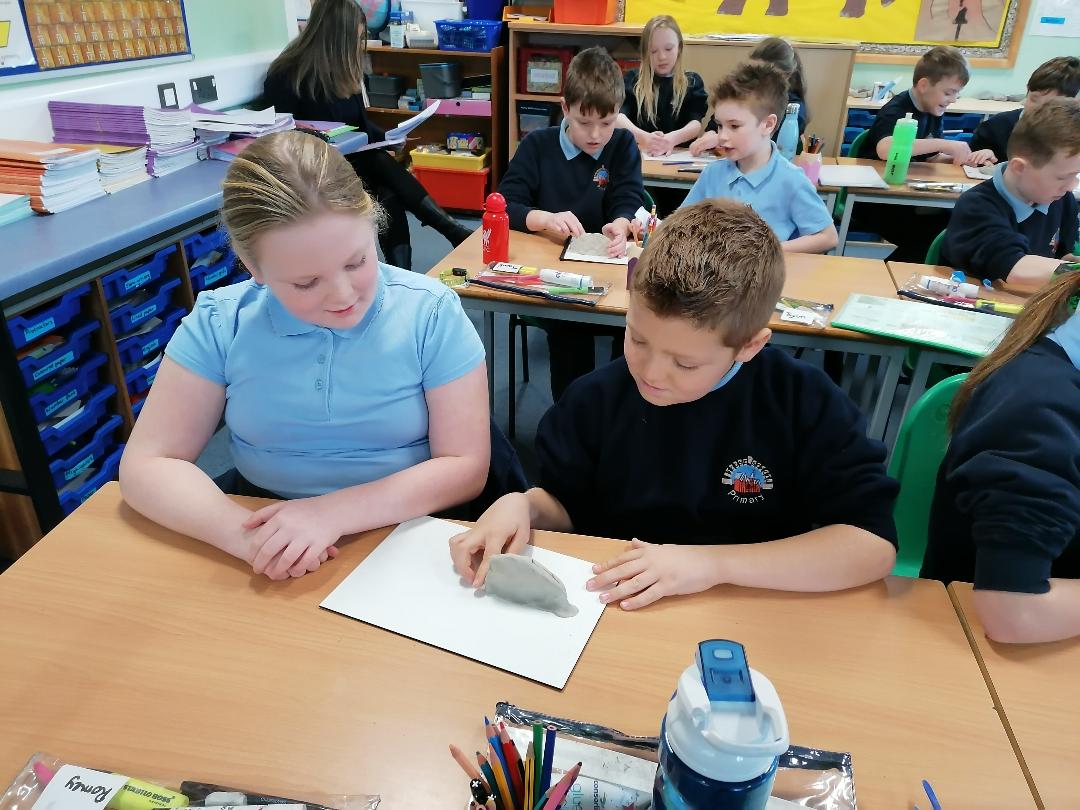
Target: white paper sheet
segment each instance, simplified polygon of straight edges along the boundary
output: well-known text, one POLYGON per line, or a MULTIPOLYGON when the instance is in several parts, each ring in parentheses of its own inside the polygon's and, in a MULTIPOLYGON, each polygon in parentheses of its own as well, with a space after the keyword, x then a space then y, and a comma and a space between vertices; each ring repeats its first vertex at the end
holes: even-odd
POLYGON ((988 165, 977 167, 964 165, 963 170, 966 177, 976 180, 984 180, 992 176, 996 168, 996 165, 988 165))
POLYGON ((663 156, 653 156, 643 153, 642 157, 644 161, 658 163, 697 163, 704 164, 714 162, 720 159, 715 154, 707 153, 697 156, 693 156, 688 149, 676 149, 671 154, 663 156))
POLYGON ((820 185, 827 186, 836 186, 852 188, 887 188, 887 185, 874 167, 862 165, 822 165, 820 172, 820 185))
POLYGON ((565 685, 604 609, 596 594, 586 591, 585 583, 592 575, 590 563, 530 545, 531 556, 558 576, 566 585, 569 601, 580 609, 576 617, 564 618, 482 594, 463 584, 452 567, 448 539, 464 530, 459 525, 432 518, 420 518, 399 525, 320 605, 324 608, 560 689, 565 685))
POLYGON ((630 258, 626 255, 618 257, 611 257, 606 254, 607 246, 610 240, 603 234, 591 234, 587 233, 580 236, 573 237, 560 258, 565 261, 573 261, 612 264, 627 265, 630 258))

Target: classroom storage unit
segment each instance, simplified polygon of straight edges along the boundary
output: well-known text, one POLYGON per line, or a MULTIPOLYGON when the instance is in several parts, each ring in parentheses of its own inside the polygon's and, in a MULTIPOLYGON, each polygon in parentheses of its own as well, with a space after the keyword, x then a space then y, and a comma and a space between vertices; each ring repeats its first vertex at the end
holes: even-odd
MULTIPOLYGON (((448 135, 455 132, 475 132, 481 135, 490 149, 489 178, 490 187, 496 189, 507 164, 506 139, 508 115, 506 78, 505 47, 496 44, 492 49, 462 50, 458 47, 450 49, 400 48, 379 47, 368 50, 373 73, 405 77, 404 89, 414 88, 422 75, 421 66, 442 63, 459 66, 462 84, 466 88, 480 76, 486 85, 490 76, 491 100, 443 99, 439 112, 411 133, 409 143, 409 157, 411 161, 411 147, 418 144, 444 143, 448 135)), ((393 128, 416 114, 416 110, 406 110, 374 104, 368 108, 368 115, 374 123, 386 129, 393 128)), ((481 20, 465 20, 456 25, 463 31, 471 31, 478 26, 484 29, 486 47, 490 31, 502 31, 501 22, 496 26, 481 20)), ((458 198, 458 202, 469 202, 467 207, 442 204, 452 209, 480 212, 484 198, 471 196, 458 198)), ((433 176, 417 172, 418 178, 438 201, 441 185, 427 185, 433 176)), ((464 36, 453 41, 458 45, 468 41, 464 36)))

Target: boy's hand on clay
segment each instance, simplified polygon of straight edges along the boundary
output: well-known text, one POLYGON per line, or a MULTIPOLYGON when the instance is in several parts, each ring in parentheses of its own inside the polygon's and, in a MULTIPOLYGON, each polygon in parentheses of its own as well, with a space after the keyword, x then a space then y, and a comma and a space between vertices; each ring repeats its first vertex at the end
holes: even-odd
POLYGON ((717 147, 719 141, 717 132, 707 131, 689 145, 689 150, 692 156, 697 157, 703 154, 711 152, 717 147))
POLYGON ((947 152, 952 158, 954 165, 963 165, 969 160, 972 154, 970 147, 965 141, 951 141, 950 146, 947 152))
POLYGON ((623 610, 631 610, 648 605, 666 596, 695 593, 708 589, 719 582, 718 574, 714 573, 716 550, 708 547, 651 544, 634 538, 628 551, 593 567, 596 576, 587 582, 587 590, 601 591, 600 600, 606 603, 618 603, 623 610))
POLYGON ((607 255, 613 258, 626 256, 627 236, 632 226, 630 222, 624 218, 620 218, 603 226, 602 233, 609 238, 607 249, 607 255))
POLYGON ((243 529, 249 532, 250 540, 247 558, 256 574, 263 574, 271 579, 280 580, 302 576, 319 568, 322 563, 337 556, 338 551, 334 544, 342 537, 342 532, 333 527, 319 498, 304 498, 295 500, 275 502, 254 512, 243 525, 243 529))
POLYGON ((481 517, 473 528, 461 534, 456 535, 449 540, 450 552, 455 571, 476 589, 484 584, 492 557, 505 553, 521 554, 530 541, 531 526, 529 501, 524 493, 510 493, 497 500, 481 517))
POLYGON ((561 237, 570 236, 579 236, 584 235, 585 231, 579 220, 573 212, 569 211, 549 213, 545 225, 545 229, 561 237))
POLYGON ((991 149, 983 149, 971 152, 964 165, 975 167, 985 165, 990 165, 998 163, 996 157, 991 149))

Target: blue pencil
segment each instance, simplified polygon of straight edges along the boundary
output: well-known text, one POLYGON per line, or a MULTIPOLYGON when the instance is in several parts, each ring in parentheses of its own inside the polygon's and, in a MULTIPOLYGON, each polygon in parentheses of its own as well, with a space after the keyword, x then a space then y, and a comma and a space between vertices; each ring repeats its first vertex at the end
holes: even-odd
POLYGON ((927 796, 931 804, 932 810, 942 810, 941 806, 931 785, 927 780, 923 780, 922 785, 927 796))
POLYGON ((544 794, 551 788, 551 780, 555 742, 556 727, 553 725, 548 725, 546 729, 546 737, 544 746, 543 759, 540 784, 540 793, 544 794))
POLYGON ((487 738, 498 759, 498 763, 491 761, 491 768, 501 767, 509 785, 511 782, 511 773, 499 739, 498 732, 489 724, 488 720, 485 716, 485 730, 493 730, 493 735, 487 738))

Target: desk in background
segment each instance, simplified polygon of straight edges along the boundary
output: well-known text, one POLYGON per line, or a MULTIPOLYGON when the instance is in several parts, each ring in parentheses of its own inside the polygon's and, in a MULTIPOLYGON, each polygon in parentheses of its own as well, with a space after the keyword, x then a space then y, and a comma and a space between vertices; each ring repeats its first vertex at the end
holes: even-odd
MULTIPOLYGON (((1017 109, 1023 106, 1023 102, 998 101, 989 99, 961 98, 949 105, 947 114, 958 114, 973 113, 988 116, 1017 109)), ((847 96, 847 109, 878 110, 889 100, 873 101, 868 97, 859 98, 847 96)))
MULTIPOLYGON (((462 807, 468 786, 446 746, 478 743, 482 719, 501 700, 548 713, 610 725, 634 735, 656 735, 676 680, 704 638, 730 638, 746 644, 751 665, 767 675, 779 691, 795 743, 852 753, 860 808, 925 807, 920 780, 931 780, 945 808, 1013 809, 1030 806, 1031 794, 990 700, 972 652, 943 587, 937 582, 894 579, 834 594, 798 594, 723 587, 693 596, 669 598, 640 612, 606 610, 564 690, 559 691, 318 608, 319 604, 389 532, 378 529, 341 544, 341 556, 312 575, 279 584, 252 575, 249 567, 205 545, 155 526, 122 505, 117 484, 109 484, 0 577, 0 635, 6 642, 0 662, 0 771, 13 775, 33 751, 44 750, 87 766, 253 787, 286 797, 310 792, 382 794, 387 809, 462 807)), ((624 547, 615 541, 538 531, 537 544, 589 560, 602 560, 624 547)))
MULTIPOLYGON (((593 307, 561 304, 475 286, 458 288, 465 309, 483 312, 485 323, 482 336, 487 350, 489 395, 494 397, 494 314, 503 313, 624 327, 627 304, 626 267, 622 265, 560 261, 561 246, 543 236, 513 231, 510 236, 509 262, 590 274, 599 283, 610 284, 610 291, 593 307)), ((807 254, 785 254, 787 273, 784 295, 834 304, 837 312, 852 292, 892 297, 896 291, 883 261, 807 254)), ((906 347, 899 343, 830 326, 820 329, 784 322, 774 315, 770 323, 777 344, 867 355, 885 364, 883 385, 874 392, 863 391, 874 403, 863 403, 870 413, 868 435, 883 438, 906 347)), ((482 235, 477 231, 428 272, 435 279, 445 268, 462 267, 472 275, 482 268, 482 235)))
POLYGON ((988 639, 975 611, 972 584, 956 582, 949 585, 949 592, 979 663, 988 687, 1040 808, 1054 810, 1077 807, 1078 796, 1077 753, 1080 748, 1080 695, 1075 685, 1080 668, 1080 639, 1041 644, 999 644, 988 639))

